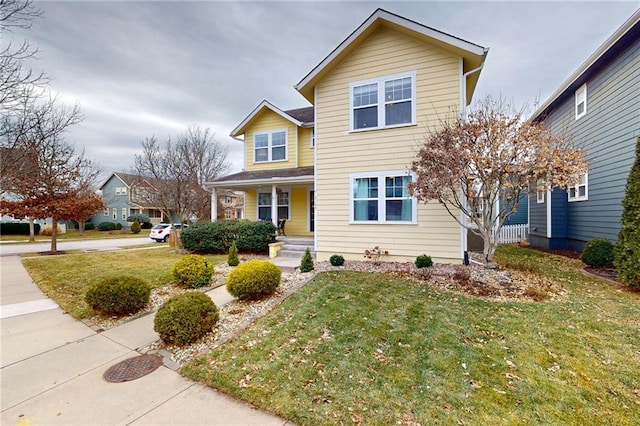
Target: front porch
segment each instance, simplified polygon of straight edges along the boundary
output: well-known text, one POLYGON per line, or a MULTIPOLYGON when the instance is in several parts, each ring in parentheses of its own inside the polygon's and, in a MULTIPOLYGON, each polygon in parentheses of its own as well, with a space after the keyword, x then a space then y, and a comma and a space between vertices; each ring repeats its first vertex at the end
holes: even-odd
POLYGON ((270 257, 273 263, 277 265, 284 272, 293 272, 296 268, 300 266, 301 260, 307 248, 309 248, 313 257, 315 258, 314 245, 314 238, 307 236, 290 236, 286 237, 282 236, 278 236, 275 243, 270 244, 270 257))

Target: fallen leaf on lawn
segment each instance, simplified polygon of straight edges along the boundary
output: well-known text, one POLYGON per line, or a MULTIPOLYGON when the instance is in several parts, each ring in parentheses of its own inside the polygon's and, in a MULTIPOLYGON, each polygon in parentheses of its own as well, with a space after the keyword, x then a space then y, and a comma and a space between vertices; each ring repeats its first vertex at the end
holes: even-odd
POLYGON ((482 387, 482 383, 480 382, 476 382, 472 380, 468 383, 474 388, 480 388, 482 387))

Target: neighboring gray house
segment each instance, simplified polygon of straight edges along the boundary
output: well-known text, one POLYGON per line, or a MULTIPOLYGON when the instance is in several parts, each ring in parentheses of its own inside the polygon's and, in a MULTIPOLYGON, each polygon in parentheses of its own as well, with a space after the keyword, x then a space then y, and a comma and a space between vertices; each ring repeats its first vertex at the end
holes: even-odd
POLYGON ((586 242, 596 237, 603 237, 615 243, 619 231, 625 187, 634 159, 636 142, 640 134, 640 10, 638 10, 594 53, 586 61, 533 115, 532 120, 543 122, 545 126, 559 133, 566 132, 573 136, 575 143, 585 147, 589 166, 588 174, 580 176, 580 183, 567 192, 557 188, 549 192, 532 190, 530 197, 530 243, 534 246, 546 248, 568 248, 581 251, 586 242))
POLYGON ((112 173, 109 177, 99 188, 101 190, 103 199, 107 207, 102 211, 93 216, 90 221, 97 225, 102 222, 108 222, 119 223, 126 227, 130 225, 126 219, 132 214, 140 213, 148 215, 153 224, 163 222, 164 217, 159 209, 151 207, 145 207, 136 201, 136 192, 145 187, 152 187, 146 181, 142 180, 137 175, 122 173, 112 173))

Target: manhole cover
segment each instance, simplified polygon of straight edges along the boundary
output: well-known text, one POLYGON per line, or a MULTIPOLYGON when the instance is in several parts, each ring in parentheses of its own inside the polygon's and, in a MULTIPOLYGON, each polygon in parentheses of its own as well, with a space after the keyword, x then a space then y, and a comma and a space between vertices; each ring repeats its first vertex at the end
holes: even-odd
POLYGON ((103 378, 107 381, 116 383, 130 381, 140 378, 156 370, 162 363, 162 357, 155 355, 146 354, 127 359, 112 366, 104 373, 103 378))

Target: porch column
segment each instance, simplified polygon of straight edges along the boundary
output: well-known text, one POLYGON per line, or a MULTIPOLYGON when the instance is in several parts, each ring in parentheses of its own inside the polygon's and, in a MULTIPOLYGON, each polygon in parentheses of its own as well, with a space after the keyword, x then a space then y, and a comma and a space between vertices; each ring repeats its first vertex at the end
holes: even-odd
POLYGON ((217 220, 217 197, 215 188, 211 188, 211 222, 216 222, 217 220))
POLYGON ((272 201, 271 205, 272 217, 272 223, 276 226, 278 226, 278 208, 277 190, 276 185, 272 185, 272 201))

